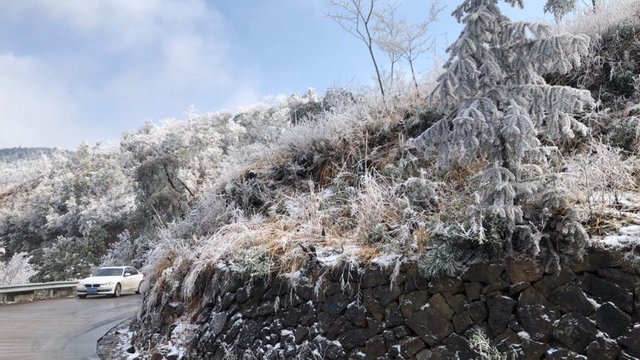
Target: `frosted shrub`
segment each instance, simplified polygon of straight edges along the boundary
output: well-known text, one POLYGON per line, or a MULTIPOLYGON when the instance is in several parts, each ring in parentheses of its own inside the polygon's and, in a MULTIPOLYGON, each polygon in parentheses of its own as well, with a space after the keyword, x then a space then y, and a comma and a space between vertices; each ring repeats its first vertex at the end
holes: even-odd
POLYGON ((464 266, 454 247, 448 243, 438 243, 417 263, 420 273, 426 278, 435 278, 442 275, 451 276, 455 276, 462 268, 464 266))
POLYGON ((427 225, 429 230, 433 246, 422 255, 417 264, 422 275, 430 278, 442 275, 453 276, 463 271, 470 262, 477 261, 491 261, 500 255, 502 248, 502 243, 504 227, 497 223, 497 219, 493 218, 494 224, 488 218, 484 225, 489 229, 486 242, 480 243, 476 240, 480 237, 478 228, 459 223, 450 225, 443 224, 438 218, 427 225))
POLYGON ((403 123, 403 126, 406 132, 410 136, 415 137, 421 134, 433 125, 444 116, 438 112, 436 108, 429 106, 417 109, 417 114, 412 116, 403 123))
POLYGON ((252 277, 261 277, 270 275, 274 269, 274 264, 269 253, 263 249, 257 247, 253 247, 242 251, 235 256, 235 260, 232 264, 231 269, 234 271, 246 274, 252 277))
POLYGON ((29 280, 36 272, 33 266, 30 262, 31 258, 27 253, 18 253, 5 262, 0 261, 0 286, 26 284, 30 282, 29 280))
POLYGON ((305 121, 311 121, 322 114, 324 112, 330 109, 330 105, 317 96, 314 89, 309 89, 306 95, 302 97, 297 95, 293 95, 289 97, 288 101, 290 124, 295 125, 305 121))
POLYGON ((402 184, 398 190, 398 192, 406 196, 412 206, 416 208, 427 210, 436 209, 440 204, 440 200, 437 191, 437 185, 423 178, 412 177, 408 179, 402 184))
POLYGON ((567 163, 567 174, 563 182, 568 194, 577 202, 587 206, 590 216, 595 212, 601 211, 609 205, 619 203, 620 194, 638 189, 634 172, 638 164, 635 158, 624 159, 619 149, 611 147, 601 143, 593 142, 589 152, 575 156, 567 163))
POLYGON ((609 129, 606 135, 608 144, 612 146, 628 152, 637 152, 638 148, 638 143, 640 132, 640 119, 634 116, 632 117, 624 117, 610 120, 607 126, 609 129))
POLYGON ((497 348, 491 345, 491 341, 484 332, 484 331, 480 329, 476 329, 471 336, 469 340, 469 344, 472 350, 478 354, 478 360, 513 360, 517 358, 517 354, 515 352, 509 353, 504 353, 500 352, 497 348))

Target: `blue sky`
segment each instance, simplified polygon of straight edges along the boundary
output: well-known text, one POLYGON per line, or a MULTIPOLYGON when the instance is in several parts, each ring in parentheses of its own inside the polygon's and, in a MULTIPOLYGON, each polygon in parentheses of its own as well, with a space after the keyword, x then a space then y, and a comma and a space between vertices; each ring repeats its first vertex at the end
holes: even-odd
MULTIPOLYGON (((331 10, 327 0, 90 0, 8 0, 3 3, 0 15, 0 148, 18 146, 51 146, 73 148, 83 141, 91 143, 116 139, 125 131, 133 131, 149 119, 180 118, 191 106, 201 113, 246 106, 272 96, 305 92, 310 86, 321 92, 332 86, 373 85, 373 73, 367 53, 360 43, 324 15, 331 10)), ((460 28, 449 15, 453 7, 450 1, 441 1, 448 6, 434 30, 440 50, 457 37, 460 28)), ((410 21, 420 21, 427 15, 430 2, 423 0, 399 0, 402 15, 410 21)), ((540 18, 542 5, 530 0, 526 11, 511 10, 507 13, 515 18, 540 18)), ((420 71, 425 72, 433 65, 430 56, 425 56, 418 66, 420 71)))

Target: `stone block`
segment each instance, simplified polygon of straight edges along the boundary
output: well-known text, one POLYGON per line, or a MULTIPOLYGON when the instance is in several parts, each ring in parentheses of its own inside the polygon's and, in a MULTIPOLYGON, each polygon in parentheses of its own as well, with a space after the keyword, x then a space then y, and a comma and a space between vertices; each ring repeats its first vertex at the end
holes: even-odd
POLYGON ((506 271, 512 284, 515 284, 521 282, 532 282, 537 281, 541 279, 544 273, 543 268, 536 262, 532 260, 523 260, 521 261, 515 261, 509 262, 506 266, 506 271))
POLYGON ((596 312, 595 318, 597 327, 606 333, 612 338, 616 338, 626 332, 631 325, 631 317, 627 314, 619 309, 611 302, 606 303, 601 305, 596 312))
POLYGON ((588 345, 596 339, 597 331, 596 325, 583 315, 579 313, 569 313, 562 316, 557 324, 555 325, 552 333, 553 339, 563 344, 569 350, 579 353, 585 352, 588 345))
POLYGON ((417 335, 421 337, 423 341, 432 346, 439 344, 442 340, 451 334, 454 330, 451 322, 434 309, 429 307, 416 313, 405 321, 407 326, 413 330, 417 335))
POLYGON ((493 283, 499 281, 502 273, 504 269, 501 265, 495 264, 474 264, 469 267, 468 271, 463 274, 462 279, 467 282, 481 282, 487 284, 493 283))
POLYGON ((493 334, 501 334, 506 328, 517 302, 511 298, 506 296, 496 296, 487 300, 488 314, 488 325, 493 334))
POLYGON ((560 307, 566 312, 578 312, 586 316, 589 316, 595 312, 595 305, 589 300, 581 289, 573 284, 555 289, 549 296, 549 300, 560 307))

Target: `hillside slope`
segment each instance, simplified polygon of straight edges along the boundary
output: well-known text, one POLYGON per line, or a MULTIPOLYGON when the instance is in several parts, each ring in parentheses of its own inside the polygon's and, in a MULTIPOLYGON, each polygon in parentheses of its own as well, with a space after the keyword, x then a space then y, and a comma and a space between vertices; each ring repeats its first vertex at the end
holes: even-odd
MULTIPOLYGON (((443 96, 426 99, 407 91, 381 99, 368 94, 353 97, 328 111, 316 114, 309 121, 287 129, 275 144, 262 151, 246 154, 224 170, 187 217, 167 227, 150 257, 150 278, 135 340, 150 354, 176 348, 175 356, 242 356, 244 349, 258 350, 281 355, 288 343, 245 342, 241 335, 235 343, 225 342, 238 335, 257 332, 261 329, 233 306, 246 306, 248 318, 259 318, 278 310, 281 289, 290 289, 289 300, 318 304, 318 327, 310 334, 315 350, 346 346, 330 328, 322 328, 322 314, 342 305, 339 292, 366 291, 358 279, 385 268, 392 284, 388 292, 393 295, 394 280, 406 266, 415 267, 429 289, 464 273, 478 264, 533 264, 540 276, 563 277, 562 268, 597 248, 622 247, 632 263, 636 263, 639 218, 638 157, 638 123, 634 110, 640 96, 637 80, 640 70, 634 51, 620 50, 638 42, 637 23, 606 28, 579 52, 584 58, 570 58, 560 71, 549 65, 541 66, 544 78, 528 77, 514 70, 513 81, 535 78, 533 87, 551 85, 549 92, 565 93, 574 110, 569 117, 544 118, 553 111, 541 110, 541 130, 521 136, 542 149, 545 160, 525 169, 528 149, 524 149, 516 162, 510 163, 508 139, 481 135, 508 130, 520 135, 514 124, 495 130, 469 124, 491 105, 474 111, 465 98, 458 104, 442 106, 443 96), (424 148, 424 134, 441 133, 440 142, 451 139, 449 133, 468 131, 458 147, 443 147, 432 153, 434 140, 424 148), (237 305, 255 296, 276 300, 276 304, 237 305), (232 319, 216 313, 213 319, 200 318, 203 308, 235 314, 232 319), (477 150, 469 162, 467 140, 472 148, 484 144, 502 151, 477 150), (324 277, 342 286, 323 288, 324 277), (597 101, 576 105, 575 99, 590 97, 597 101), (225 289, 236 289, 236 301, 225 295, 225 289), (295 291, 315 291, 315 295, 294 296, 295 291), (198 348, 194 344, 205 337, 210 343, 198 348), (231 335, 217 336, 224 327, 231 335), (544 128, 557 120, 557 129, 544 128)), ((496 97, 507 114, 511 109, 522 124, 523 99, 516 93, 495 91, 489 87, 482 99, 496 97)), ((377 351, 367 347, 352 347, 352 354, 336 352, 335 359, 377 351)), ((586 346, 566 344, 569 352, 587 354, 586 346)), ((530 292, 529 305, 542 305, 547 300, 530 292)), ((372 317, 378 310, 365 298, 358 297, 372 317)), ((514 288, 536 282, 538 278, 511 283, 514 288)), ((431 304, 446 312, 452 302, 431 304)), ((440 340, 423 339, 435 351, 440 340)), ((382 302, 387 291, 379 288, 378 298, 382 302)), ((421 336, 427 327, 407 333, 421 336)), ((446 76, 441 78, 439 86, 458 86, 446 84, 446 76)), ((513 306, 515 299, 499 299, 513 306)), ((494 331, 491 336, 508 336, 494 331)))

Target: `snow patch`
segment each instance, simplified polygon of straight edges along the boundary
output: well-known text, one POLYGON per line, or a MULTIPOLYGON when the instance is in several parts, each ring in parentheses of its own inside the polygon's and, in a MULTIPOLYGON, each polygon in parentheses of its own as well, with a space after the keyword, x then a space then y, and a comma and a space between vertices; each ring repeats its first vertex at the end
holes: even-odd
POLYGON ((334 267, 340 264, 340 261, 343 255, 341 254, 332 254, 334 255, 330 255, 322 257, 318 257, 317 260, 327 267, 334 267))
POLYGON ((609 247, 618 248, 627 246, 632 245, 640 245, 640 235, 610 235, 598 240, 603 244, 609 247))
POLYGON ((601 306, 601 304, 597 302, 597 301, 592 298, 588 296, 586 296, 587 300, 597 309, 601 306))
POLYGON ((618 231, 621 235, 634 236, 632 235, 639 236, 640 234, 640 225, 630 225, 629 226, 621 227, 618 231))
POLYGON ((335 340, 328 342, 331 343, 341 348, 342 348, 342 344, 339 342, 341 341, 335 340))
POLYGON ((396 254, 388 254, 386 255, 381 255, 374 258, 373 257, 372 263, 373 263, 385 268, 390 267, 395 264, 398 258, 400 258, 400 255, 396 254))

